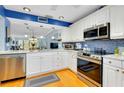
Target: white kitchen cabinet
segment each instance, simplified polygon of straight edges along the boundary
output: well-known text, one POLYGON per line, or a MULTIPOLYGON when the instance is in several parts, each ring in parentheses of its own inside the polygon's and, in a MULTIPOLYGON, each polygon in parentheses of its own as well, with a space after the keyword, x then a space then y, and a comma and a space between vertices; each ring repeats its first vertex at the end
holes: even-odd
POLYGON ((124 62, 124 61, 120 59, 117 59, 120 57, 115 56, 115 58, 114 59, 110 57, 111 58, 103 58, 103 86, 106 87, 123 87, 124 85, 124 64, 123 66, 124 62))
POLYGON ((61 54, 62 58, 63 66, 63 68, 67 68, 68 67, 69 57, 70 53, 68 52, 63 52, 63 54, 61 54))
POLYGON ((54 56, 52 52, 47 52, 49 53, 41 53, 40 56, 40 62, 41 70, 40 71, 44 73, 44 72, 48 72, 53 70, 53 64, 54 64, 53 60, 53 56, 54 56))
POLYGON ((121 73, 121 69, 116 67, 111 66, 104 64, 103 67, 103 86, 106 87, 121 87, 121 76, 122 78, 121 73))
POLYGON ((87 28, 94 27, 98 25, 104 24, 108 22, 110 22, 110 11, 109 6, 107 6, 103 8, 98 10, 95 12, 91 14, 84 18, 85 22, 85 30, 87 28))
POLYGON ((72 71, 76 72, 77 64, 77 60, 76 62, 77 58, 75 52, 71 52, 61 51, 63 52, 59 51, 55 51, 57 52, 45 52, 39 53, 41 52, 33 53, 28 53, 26 58, 27 62, 26 69, 26 76, 28 77, 36 75, 45 73, 50 72, 57 70, 58 70, 62 69, 67 68, 69 67, 72 71))
POLYGON ((110 8, 111 7, 107 6, 105 7, 101 9, 100 9, 94 13, 95 19, 95 23, 94 21, 95 25, 99 25, 104 24, 110 22, 110 8))
POLYGON ((53 69, 53 59, 52 61, 53 54, 49 52, 47 53, 31 53, 27 54, 27 63, 26 67, 27 65, 26 70, 26 75, 29 76, 36 75, 40 73, 44 73, 50 71, 54 70, 53 69))
POLYGON ((71 37, 71 41, 74 42, 84 41, 83 35, 84 27, 84 23, 85 21, 83 19, 81 20, 77 22, 76 22, 70 26, 70 31, 71 33, 70 32, 71 37))
POLYGON ((121 77, 122 87, 124 87, 124 69, 121 70, 121 74, 122 76, 121 75, 122 79, 121 77))
POLYGON ((53 64, 54 70, 59 70, 60 69, 67 68, 68 64, 68 60, 69 54, 68 52, 55 52, 53 57, 52 57, 54 61, 53 64))
POLYGON ((41 63, 39 54, 35 54, 37 53, 33 54, 27 54, 26 63, 26 75, 28 76, 42 72, 41 71, 41 64, 40 66, 41 63))
POLYGON ((111 34, 110 32, 111 39, 119 39, 124 38, 124 6, 111 6, 110 9, 110 16, 111 30, 111 34))
POLYGON ((89 16, 88 16, 84 18, 85 22, 84 25, 84 29, 86 29, 92 27, 91 18, 90 14, 89 16))
POLYGON ((71 33, 70 28, 65 28, 67 29, 61 30, 61 34, 62 42, 68 42, 72 41, 71 38, 71 33))
POLYGON ((62 31, 62 42, 75 42, 84 41, 84 36, 83 38, 84 34, 83 36, 84 32, 84 30, 88 28, 103 24, 108 23, 106 22, 110 22, 110 10, 109 8, 111 7, 107 6, 103 8, 98 10, 95 12, 89 15, 84 18, 83 18, 80 20, 74 23, 67 29, 62 31))
POLYGON ((70 65, 68 65, 71 70, 76 73, 77 73, 77 53, 70 53, 69 58, 69 63, 68 64, 70 65))

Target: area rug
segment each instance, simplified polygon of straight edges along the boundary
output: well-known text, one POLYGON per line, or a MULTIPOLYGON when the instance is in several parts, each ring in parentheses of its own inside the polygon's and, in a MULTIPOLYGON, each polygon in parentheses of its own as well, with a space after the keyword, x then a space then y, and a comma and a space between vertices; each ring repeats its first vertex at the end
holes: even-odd
POLYGON ((42 87, 42 86, 47 84, 50 83, 55 82, 60 80, 58 76, 55 74, 50 74, 50 75, 38 77, 38 78, 29 79, 25 81, 24 87, 42 87))

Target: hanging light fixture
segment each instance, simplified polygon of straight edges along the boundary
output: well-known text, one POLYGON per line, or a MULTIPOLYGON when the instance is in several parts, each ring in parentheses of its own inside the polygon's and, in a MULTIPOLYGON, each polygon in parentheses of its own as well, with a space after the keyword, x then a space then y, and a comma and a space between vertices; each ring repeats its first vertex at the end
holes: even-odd
POLYGON ((30 41, 30 43, 32 47, 31 49, 34 50, 35 48, 36 43, 37 39, 35 36, 34 31, 32 30, 28 27, 26 27, 28 30, 32 32, 31 38, 29 39, 30 41))

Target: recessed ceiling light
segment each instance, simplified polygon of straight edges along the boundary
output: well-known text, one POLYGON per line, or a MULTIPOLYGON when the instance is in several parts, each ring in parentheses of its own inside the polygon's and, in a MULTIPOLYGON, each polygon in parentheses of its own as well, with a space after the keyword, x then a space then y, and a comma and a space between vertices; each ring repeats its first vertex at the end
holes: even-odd
POLYGON ((53 37, 52 35, 51 39, 55 39, 54 35, 53 37))
POLYGON ((60 20, 64 19, 64 16, 59 16, 59 19, 62 19, 60 20))
POLYGON ((45 37, 41 36, 40 36, 41 39, 45 37))
POLYGON ((29 12, 31 11, 31 9, 27 7, 24 7, 23 10, 29 12))
POLYGON ((25 37, 28 37, 28 35, 25 35, 25 37))

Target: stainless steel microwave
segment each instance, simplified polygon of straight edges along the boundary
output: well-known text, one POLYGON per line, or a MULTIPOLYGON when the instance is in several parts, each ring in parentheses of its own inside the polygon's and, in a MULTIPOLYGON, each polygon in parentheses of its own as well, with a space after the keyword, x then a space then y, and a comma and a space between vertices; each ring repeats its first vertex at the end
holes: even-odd
POLYGON ((74 44, 63 44, 64 49, 73 50, 74 48, 74 44))
POLYGON ((84 38, 85 40, 89 40, 102 39, 110 39, 110 23, 105 23, 107 24, 103 24, 93 27, 89 28, 84 30, 84 38))

